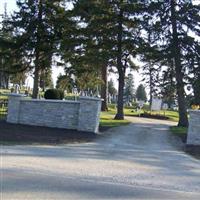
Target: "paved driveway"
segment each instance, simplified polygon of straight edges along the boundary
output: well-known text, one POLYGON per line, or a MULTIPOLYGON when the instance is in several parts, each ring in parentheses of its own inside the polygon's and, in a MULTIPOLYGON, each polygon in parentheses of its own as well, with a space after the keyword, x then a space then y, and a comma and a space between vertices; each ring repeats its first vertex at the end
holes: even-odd
POLYGON ((1 200, 23 200, 41 200, 87 199, 192 199, 200 199, 200 161, 186 154, 182 150, 183 146, 179 139, 173 137, 168 131, 168 126, 174 123, 164 121, 136 118, 128 118, 134 122, 127 126, 111 129, 105 134, 106 136, 92 143, 54 146, 1 146, 1 200))

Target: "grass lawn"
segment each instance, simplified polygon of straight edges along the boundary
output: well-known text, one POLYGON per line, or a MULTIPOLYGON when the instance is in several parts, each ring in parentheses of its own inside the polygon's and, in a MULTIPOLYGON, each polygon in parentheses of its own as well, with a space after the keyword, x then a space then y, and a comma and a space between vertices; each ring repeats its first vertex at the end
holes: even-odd
POLYGON ((178 122, 179 118, 179 116, 178 111, 168 111, 168 109, 165 113, 166 116, 169 117, 170 120, 173 121, 178 122))
POLYGON ((7 108, 3 107, 4 108, 0 108, 0 113, 2 113, 7 112, 7 108))
POLYGON ((10 90, 4 89, 0 89, 0 94, 5 94, 10 93, 10 90))
POLYGON ((6 96, 0 96, 0 119, 5 119, 7 112, 7 106, 6 108, 7 104, 6 106, 4 100, 8 99, 7 98, 6 96))
POLYGON ((181 138, 183 142, 186 142, 187 134, 188 129, 185 127, 172 126, 171 128, 170 126, 170 131, 175 135, 181 138))
POLYGON ((5 95, 1 95, 0 93, 0 100, 7 100, 8 98, 9 97, 5 95))
POLYGON ((170 121, 173 121, 178 122, 179 117, 178 116, 178 112, 176 111, 168 111, 170 110, 165 111, 161 110, 160 112, 152 111, 153 112, 147 111, 142 110, 137 112, 137 111, 133 109, 125 108, 124 111, 125 115, 130 116, 138 116, 140 114, 144 114, 145 112, 152 115, 153 116, 160 115, 158 116, 163 116, 167 117, 170 121))
POLYGON ((170 127, 171 132, 176 135, 187 135, 187 128, 185 127, 171 126, 173 127, 170 127))
POLYGON ((115 120, 113 119, 114 117, 113 113, 114 114, 111 110, 110 112, 101 112, 100 121, 100 127, 118 127, 116 126, 126 125, 130 123, 128 120, 115 120))
MULTIPOLYGON (((124 108, 124 112, 125 116, 139 116, 139 114, 144 114, 144 112, 148 112, 150 115, 150 112, 152 116, 157 115, 165 116, 171 121, 178 122, 179 117, 178 116, 178 112, 176 111, 170 111, 168 110, 164 112, 164 111, 157 112, 155 111, 151 111, 153 112, 142 110, 137 112, 136 110, 132 108, 126 108, 128 107, 124 108)), ((116 114, 116 108, 113 108, 113 106, 111 107, 109 107, 109 111, 106 113, 114 115, 116 114)))

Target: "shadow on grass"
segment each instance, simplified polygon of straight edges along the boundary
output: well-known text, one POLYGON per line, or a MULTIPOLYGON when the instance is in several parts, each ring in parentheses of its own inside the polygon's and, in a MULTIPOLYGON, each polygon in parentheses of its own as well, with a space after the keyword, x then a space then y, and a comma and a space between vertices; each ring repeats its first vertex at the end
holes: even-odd
POLYGON ((7 121, 0 120, 0 139, 1 137, 0 144, 2 145, 6 145, 27 144, 55 144, 74 143, 91 142, 100 137, 99 135, 89 132, 85 132, 73 130, 64 129, 52 128, 33 126, 26 125, 12 124, 5 122, 7 121))

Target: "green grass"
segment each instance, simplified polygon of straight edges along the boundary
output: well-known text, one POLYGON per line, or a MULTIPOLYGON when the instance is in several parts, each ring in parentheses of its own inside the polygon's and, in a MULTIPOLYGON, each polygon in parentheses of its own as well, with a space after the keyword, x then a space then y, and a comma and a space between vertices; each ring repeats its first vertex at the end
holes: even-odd
POLYGON ((178 122, 179 118, 179 116, 178 111, 168 111, 168 109, 165 113, 166 116, 169 117, 170 120, 173 121, 178 122))
POLYGON ((145 112, 144 111, 144 110, 139 111, 141 112, 138 111, 138 113, 135 109, 129 108, 124 108, 124 114, 128 116, 138 116, 139 112, 140 114, 145 112))
POLYGON ((0 93, 0 119, 5 119, 5 118, 7 114, 7 108, 3 106, 5 106, 6 105, 1 103, 5 101, 2 100, 7 100, 8 98, 9 97, 5 95, 1 95, 0 93))
MULTIPOLYGON (((117 126, 126 125, 130 123, 128 120, 115 120, 113 119, 115 114, 116 114, 116 110, 115 106, 111 105, 111 107, 109 104, 109 108, 108 112, 102 112, 101 115, 100 122, 100 126, 114 127, 117 126)), ((178 120, 178 112, 176 111, 165 111, 165 116, 169 117, 169 120, 177 122, 178 120)), ((124 108, 124 112, 125 116, 138 116, 139 112, 132 108, 126 108, 128 107, 124 108)), ((159 115, 164 115, 164 111, 160 111, 162 112, 151 112, 152 115, 161 114, 159 115)), ((144 113, 146 111, 142 110, 141 111, 140 113, 144 113)))
MULTIPOLYGON (((160 115, 164 116, 164 115, 169 118, 170 121, 178 122, 179 118, 178 113, 177 111, 172 111, 166 110, 168 111, 163 112, 165 111, 155 112, 157 111, 153 111, 152 110, 151 115, 160 115)), ((142 109, 142 110, 137 112, 135 109, 129 108, 124 108, 124 114, 128 116, 138 116, 140 112, 140 114, 141 114, 145 112, 151 113, 149 112, 151 111, 146 111, 142 109)), ((112 111, 110 112, 113 113, 113 114, 117 112, 116 111, 115 109, 108 109, 112 111)))
POLYGON ((138 116, 139 113, 141 114, 145 112, 151 113, 151 115, 159 115, 168 117, 170 121, 178 122, 179 116, 178 117, 178 112, 176 111, 162 111, 158 112, 154 111, 149 112, 151 111, 147 111, 141 110, 140 112, 138 111, 137 113, 136 111, 132 109, 126 109, 128 108, 124 109, 124 111, 125 115, 132 116, 138 116))
POLYGON ((171 128, 170 126, 170 130, 174 135, 181 136, 186 136, 187 134, 187 130, 189 130, 185 127, 172 126, 171 128))
POLYGON ((114 115, 112 115, 112 111, 110 112, 102 112, 100 118, 100 126, 109 127, 115 127, 123 125, 128 125, 130 122, 127 120, 116 120, 112 119, 114 118, 114 115))
POLYGON ((187 137, 187 133, 188 129, 186 127, 182 127, 174 126, 169 128, 171 129, 170 130, 172 134, 178 137, 182 140, 182 142, 186 143, 187 137))
POLYGON ((4 119, 6 117, 7 113, 7 108, 3 107, 5 108, 0 108, 0 119, 4 119))
POLYGON ((124 110, 124 114, 130 116, 138 116, 138 115, 143 113, 146 112, 151 113, 151 115, 159 115, 168 117, 170 121, 178 122, 179 117, 178 116, 178 112, 176 111, 168 111, 170 110, 165 111, 161 110, 160 112, 152 111, 151 112, 149 111, 142 110, 137 112, 136 110, 132 109, 125 108, 124 110))
POLYGON ((171 128, 170 126, 170 130, 172 134, 178 137, 182 140, 182 142, 186 143, 187 137, 187 133, 188 129, 185 127, 172 126, 171 128))
POLYGON ((8 98, 8 96, 4 96, 0 95, 0 100, 7 100, 8 98))
POLYGON ((0 94, 6 94, 10 93, 10 90, 6 89, 0 89, 0 94))

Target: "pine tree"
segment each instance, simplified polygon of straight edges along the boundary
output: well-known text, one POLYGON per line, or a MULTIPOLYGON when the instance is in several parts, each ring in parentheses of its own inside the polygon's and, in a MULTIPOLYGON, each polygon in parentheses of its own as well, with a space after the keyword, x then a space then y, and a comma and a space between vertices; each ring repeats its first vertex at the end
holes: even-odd
POLYGON ((138 101, 142 101, 146 102, 147 101, 147 97, 146 93, 145 88, 142 84, 140 84, 137 89, 136 92, 136 98, 138 101))
POLYGON ((193 91, 194 95, 194 99, 193 104, 195 104, 199 105, 200 103, 200 46, 199 42, 194 42, 194 40, 191 40, 192 44, 188 45, 186 51, 185 49, 185 54, 186 60, 184 64, 184 66, 187 70, 188 72, 186 75, 186 79, 188 82, 188 84, 192 86, 193 91))
POLYGON ((176 97, 176 90, 175 73, 173 63, 172 63, 167 66, 170 66, 168 70, 163 70, 162 75, 162 80, 160 80, 160 84, 161 96, 163 100, 164 103, 167 103, 169 108, 172 108, 172 105, 174 105, 177 98, 176 97))
POLYGON ((4 14, 2 15, 2 19, 0 33, 0 88, 4 88, 8 89, 9 81, 10 77, 9 76, 10 65, 12 65, 13 59, 13 55, 11 58, 12 52, 11 48, 13 44, 12 36, 12 32, 8 30, 8 25, 6 22, 9 18, 8 14, 7 13, 7 4, 5 4, 4 7, 4 14))
POLYGON ((75 32, 72 33, 73 37, 71 38, 67 37, 65 40, 65 59, 71 63, 71 66, 76 66, 77 73, 81 68, 84 69, 86 64, 91 67, 90 68, 92 72, 94 68, 99 69, 106 66, 110 67, 114 65, 117 69, 119 77, 118 99, 117 112, 115 119, 124 119, 123 106, 124 83, 126 68, 132 66, 131 56, 135 56, 138 43, 138 20, 132 17, 141 12, 139 0, 134 2, 129 0, 125 2, 121 0, 119 1, 91 0, 87 1, 81 0, 74 3, 74 8, 72 12, 73 15, 76 20, 75 32))
POLYGON ((61 90, 65 91, 65 90, 70 93, 75 85, 74 81, 71 77, 71 76, 66 75, 62 75, 60 74, 57 79, 56 86, 57 89, 61 89, 61 90))
POLYGON ((112 96, 113 96, 117 95, 117 91, 115 87, 114 88, 114 83, 112 79, 111 78, 108 82, 108 93, 112 96))
POLYGON ((146 37, 144 36, 142 37, 143 43, 139 48, 140 50, 140 60, 144 63, 142 67, 143 70, 142 75, 144 77, 143 80, 149 89, 150 102, 150 106, 152 104, 152 100, 154 96, 158 96, 159 92, 159 84, 160 86, 159 79, 160 81, 159 73, 161 70, 161 65, 160 61, 162 60, 162 56, 155 47, 155 43, 152 30, 152 26, 149 24, 144 23, 145 29, 147 33, 146 32, 146 37))
MULTIPOLYGON (((15 34, 16 38, 16 42, 24 58, 29 61, 29 65, 27 68, 34 71, 34 77, 33 98, 37 98, 38 94, 38 91, 40 75, 42 69, 46 68, 46 62, 49 63, 50 58, 56 51, 56 47, 58 38, 57 31, 60 18, 59 17, 61 13, 63 13, 64 8, 61 7, 61 0, 57 0, 53 2, 45 0, 34 0, 36 1, 31 0, 27 1, 17 0, 16 4, 18 5, 19 11, 14 13, 12 17, 11 23, 13 27, 15 34)), ((47 67, 51 67, 51 63, 50 65, 47 67)))
POLYGON ((41 70, 40 75, 40 82, 39 84, 41 89, 42 87, 43 92, 44 92, 46 88, 54 88, 54 86, 52 76, 52 72, 51 68, 48 68, 41 70))
POLYGON ((124 96, 127 102, 132 102, 135 98, 135 92, 134 79, 133 74, 129 73, 127 77, 125 79, 125 85, 124 92, 124 96))
POLYGON ((169 62, 169 60, 173 60, 174 72, 175 70, 176 86, 177 96, 179 108, 179 126, 188 126, 188 121, 186 107, 184 86, 185 86, 184 82, 185 74, 184 62, 185 60, 183 47, 184 47, 186 40, 185 40, 191 33, 199 35, 199 22, 198 24, 200 18, 199 13, 200 5, 193 5, 192 1, 185 1, 181 0, 177 1, 173 0, 168 0, 166 1, 147 1, 146 5, 147 7, 147 11, 144 18, 148 27, 151 26, 151 31, 153 34, 154 42, 154 46, 163 56, 162 62, 165 63, 169 62))

